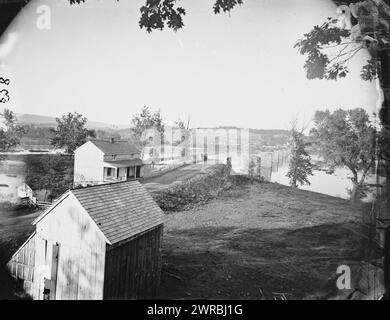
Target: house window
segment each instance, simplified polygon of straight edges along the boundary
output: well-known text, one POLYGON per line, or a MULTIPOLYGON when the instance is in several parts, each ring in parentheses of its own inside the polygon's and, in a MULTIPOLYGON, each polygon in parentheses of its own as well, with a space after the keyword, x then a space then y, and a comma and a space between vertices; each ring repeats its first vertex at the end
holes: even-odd
POLYGON ((114 173, 112 171, 114 170, 111 168, 107 168, 107 176, 110 176, 114 173))

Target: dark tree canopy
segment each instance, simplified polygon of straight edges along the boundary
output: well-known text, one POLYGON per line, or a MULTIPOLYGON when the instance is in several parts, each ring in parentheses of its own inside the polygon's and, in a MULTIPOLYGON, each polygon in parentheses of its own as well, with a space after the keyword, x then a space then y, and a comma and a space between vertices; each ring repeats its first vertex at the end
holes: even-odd
MULTIPOLYGON (((319 26, 315 26, 309 33, 305 34, 303 39, 299 40, 294 46, 299 49, 299 53, 303 55, 307 55, 307 59, 304 68, 306 70, 308 79, 320 79, 324 78, 329 79, 336 79, 339 77, 345 77, 348 71, 347 67, 343 63, 342 53, 337 55, 333 58, 330 58, 324 51, 324 49, 339 45, 344 42, 346 37, 350 35, 350 31, 340 29, 334 25, 336 21, 329 18, 330 19, 319 26)), ((355 49, 357 53, 359 49, 355 49)))
MULTIPOLYGON (((183 7, 176 5, 180 0, 146 0, 146 3, 140 9, 140 16, 139 25, 141 29, 145 28, 147 32, 150 32, 157 29, 162 30, 167 27, 175 31, 181 29, 184 25, 183 18, 187 12, 183 7)), ((212 10, 216 15, 222 12, 226 13, 231 11, 235 7, 242 4, 244 0, 215 0, 212 10)), ((83 3, 87 0, 69 0, 70 4, 78 4, 83 3)))
POLYGON ((322 24, 314 26, 312 30, 304 35, 302 39, 298 40, 295 46, 301 54, 307 56, 304 68, 306 71, 308 79, 322 79, 335 80, 345 77, 349 71, 348 66, 349 61, 360 51, 364 49, 368 50, 371 56, 361 70, 360 76, 363 80, 370 81, 378 77, 380 69, 380 52, 389 49, 390 37, 390 27, 389 23, 390 13, 390 8, 388 1, 380 0, 376 1, 366 0, 355 3, 350 3, 356 1, 348 1, 349 6, 343 5, 338 10, 339 18, 330 18, 322 24))
POLYGON ((76 148, 80 146, 86 142, 88 137, 95 137, 96 135, 94 130, 88 130, 86 127, 87 118, 77 112, 73 113, 69 112, 60 118, 56 118, 57 124, 57 129, 51 129, 53 136, 51 143, 55 146, 59 148, 65 148, 66 153, 73 154, 76 148))
POLYGON ((50 155, 47 154, 43 155, 30 155, 25 158, 26 168, 26 183, 34 190, 46 190, 45 201, 48 195, 50 199, 56 198, 67 190, 72 187, 73 179, 73 165, 72 160, 67 157, 60 155, 50 155))
POLYGON ((165 25, 175 31, 176 31, 184 26, 183 17, 186 12, 184 8, 176 6, 176 0, 146 0, 146 4, 140 8, 141 16, 139 22, 140 29, 145 28, 147 32, 151 32, 152 30, 157 29, 163 30, 165 25))

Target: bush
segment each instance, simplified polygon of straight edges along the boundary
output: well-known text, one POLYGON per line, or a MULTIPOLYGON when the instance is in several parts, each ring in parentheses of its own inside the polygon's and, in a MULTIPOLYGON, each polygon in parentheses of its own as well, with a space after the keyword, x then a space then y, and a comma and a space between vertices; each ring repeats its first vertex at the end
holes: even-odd
POLYGON ((26 168, 26 182, 34 191, 43 190, 47 190, 50 199, 58 197, 67 190, 72 187, 73 181, 73 159, 68 156, 46 154, 44 155, 30 155, 25 158, 26 168))
POLYGON ((209 171, 204 175, 192 178, 188 180, 163 190, 152 193, 152 196, 163 211, 180 211, 198 203, 205 203, 219 195, 221 191, 225 190, 231 187, 232 184, 230 180, 230 169, 225 165, 216 165, 209 169, 209 171))

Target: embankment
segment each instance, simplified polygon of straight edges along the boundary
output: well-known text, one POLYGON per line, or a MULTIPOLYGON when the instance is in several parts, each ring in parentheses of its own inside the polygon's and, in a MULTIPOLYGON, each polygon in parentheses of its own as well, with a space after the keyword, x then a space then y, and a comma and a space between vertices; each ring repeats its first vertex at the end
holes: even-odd
POLYGON ((183 210, 196 204, 204 203, 218 196, 222 191, 231 187, 232 183, 232 179, 230 176, 230 169, 225 165, 220 164, 211 167, 207 169, 207 173, 173 185, 165 189, 152 192, 152 196, 163 211, 176 211, 183 210))

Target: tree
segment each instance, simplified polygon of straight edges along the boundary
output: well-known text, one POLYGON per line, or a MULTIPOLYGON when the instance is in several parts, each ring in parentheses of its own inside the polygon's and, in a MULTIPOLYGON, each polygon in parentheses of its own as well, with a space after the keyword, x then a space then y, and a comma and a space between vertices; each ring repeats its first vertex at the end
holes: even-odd
POLYGON ((44 202, 48 198, 55 199, 67 190, 72 187, 73 181, 73 166, 71 160, 67 157, 59 155, 47 155, 30 155, 25 158, 26 168, 26 183, 34 190, 45 190, 44 202))
POLYGON ((4 109, 3 113, 0 114, 3 118, 4 127, 0 128, 0 151, 5 152, 3 151, 8 151, 13 149, 20 144, 20 140, 25 133, 26 132, 24 126, 19 124, 17 118, 14 113, 14 112, 8 109, 4 109))
POLYGON ((299 183, 301 185, 307 184, 310 185, 308 178, 309 175, 313 175, 312 171, 312 167, 311 158, 306 149, 308 143, 304 141, 304 135, 302 131, 298 131, 295 126, 291 129, 292 142, 291 155, 289 165, 289 169, 286 175, 290 180, 290 185, 295 188, 297 188, 299 183))
MULTIPOLYGON (((184 25, 183 18, 187 11, 182 7, 175 5, 179 0, 146 0, 146 3, 140 9, 141 17, 140 15, 139 25, 141 29, 145 28, 148 33, 156 29, 163 30, 165 26, 175 31, 181 29, 184 25)), ((216 0, 213 6, 213 10, 216 15, 222 12, 229 13, 234 7, 243 3, 243 0, 216 0)), ((86 0, 69 0, 70 4, 77 4, 84 3, 86 0)))
MULTIPOLYGON (((377 140, 382 142, 389 142, 390 133, 389 129, 390 123, 390 78, 387 73, 390 66, 389 54, 390 48, 390 0, 373 0, 357 1, 348 1, 349 6, 343 5, 338 8, 338 18, 334 19, 330 18, 320 26, 316 26, 294 45, 300 54, 308 56, 304 66, 308 79, 321 79, 336 80, 347 75, 349 62, 359 51, 364 50, 369 51, 370 57, 362 68, 360 74, 362 80, 371 81, 378 78, 383 92, 383 100, 379 115, 382 127, 377 133, 377 140)), ((384 169, 384 174, 390 180, 390 160, 385 153, 378 154, 384 169)), ((390 185, 388 182, 382 193, 384 199, 390 199, 390 185)), ((354 195, 356 190, 352 190, 352 194, 354 195)), ((342 0, 337 2, 342 5, 342 0)), ((385 151, 381 147, 380 152, 385 151)), ((388 206, 390 206, 390 200, 388 200, 388 206)))
POLYGON ((51 144, 59 148, 65 148, 66 152, 71 155, 73 154, 76 148, 80 146, 86 142, 88 137, 96 137, 95 130, 88 130, 86 127, 87 118, 77 112, 73 113, 69 112, 60 118, 56 118, 57 124, 57 129, 51 129, 53 136, 51 140, 51 144))
POLYGON ((141 139, 143 133, 148 129, 154 128, 159 132, 162 138, 164 131, 164 123, 159 109, 153 113, 151 112, 149 107, 145 106, 142 109, 140 114, 135 114, 132 119, 132 131, 137 138, 141 139))
POLYGON ((361 70, 361 79, 371 81, 379 76, 380 70, 381 52, 389 49, 389 42, 390 38, 389 25, 387 21, 390 17, 390 6, 383 0, 367 0, 353 3, 348 6, 344 5, 338 8, 339 18, 330 18, 320 25, 313 26, 315 27, 294 45, 300 54, 308 56, 307 57, 304 67, 307 73, 307 79, 321 79, 336 80, 347 76, 348 71, 348 63, 359 51, 366 49, 370 52, 371 56, 361 70))
POLYGON ((351 110, 347 110, 338 109, 332 113, 328 110, 324 111, 316 111, 314 119, 315 124, 311 132, 319 148, 320 154, 331 169, 340 166, 348 168, 352 174, 353 189, 351 191, 351 200, 355 201, 362 196, 362 192, 365 186, 365 180, 367 175, 374 164, 375 160, 375 143, 376 130, 372 125, 366 110, 359 108, 351 110))
MULTIPOLYGON (((2 114, 0 112, 0 116, 3 117, 3 125, 0 129, 0 152, 9 151, 13 149, 20 144, 20 140, 25 133, 25 129, 23 125, 18 124, 18 120, 14 112, 6 108, 5 108, 2 114)), ((8 90, 2 89, 0 92, 0 103, 7 103, 10 99, 8 90)), ((7 86, 10 84, 10 80, 2 77, 0 77, 0 84, 7 86)))

